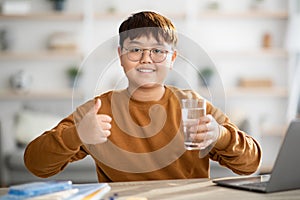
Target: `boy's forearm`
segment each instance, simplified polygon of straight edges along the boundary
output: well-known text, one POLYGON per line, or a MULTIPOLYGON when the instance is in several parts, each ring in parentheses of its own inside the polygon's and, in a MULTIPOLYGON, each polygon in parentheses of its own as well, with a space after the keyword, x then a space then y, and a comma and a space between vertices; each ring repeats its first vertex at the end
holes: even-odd
POLYGON ((250 174, 255 172, 258 168, 260 164, 261 160, 262 153, 261 148, 257 141, 253 138, 242 131, 235 125, 231 123, 228 117, 220 110, 216 108, 210 104, 208 109, 209 111, 221 126, 220 131, 220 135, 218 140, 210 154, 212 159, 229 168, 233 171, 238 174, 250 174))
POLYGON ((222 135, 219 139, 211 153, 212 159, 217 161, 221 164, 229 168, 234 172, 238 174, 242 174, 246 175, 254 173, 258 168, 260 164, 261 160, 262 152, 260 146, 255 139, 243 132, 239 130, 233 125, 228 123, 229 124, 223 124, 224 129, 222 135))
POLYGON ((26 148, 24 155, 24 162, 26 166, 31 172, 37 176, 45 178, 56 174, 65 168, 70 161, 81 159, 75 155, 80 151, 81 142, 76 132, 75 126, 69 126, 63 122, 58 125, 58 126, 51 130, 46 132, 31 142, 26 148))

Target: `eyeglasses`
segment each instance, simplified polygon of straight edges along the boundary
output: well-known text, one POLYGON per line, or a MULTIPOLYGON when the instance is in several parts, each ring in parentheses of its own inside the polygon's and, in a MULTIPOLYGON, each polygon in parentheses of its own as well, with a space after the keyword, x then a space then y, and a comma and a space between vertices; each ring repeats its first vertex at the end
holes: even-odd
POLYGON ((127 58, 131 61, 136 62, 141 60, 143 56, 144 52, 145 51, 149 51, 150 53, 149 55, 151 59, 154 63, 159 63, 163 62, 166 58, 168 53, 171 53, 171 51, 161 49, 157 48, 149 49, 142 49, 138 47, 131 47, 127 48, 123 47, 127 52, 127 58))

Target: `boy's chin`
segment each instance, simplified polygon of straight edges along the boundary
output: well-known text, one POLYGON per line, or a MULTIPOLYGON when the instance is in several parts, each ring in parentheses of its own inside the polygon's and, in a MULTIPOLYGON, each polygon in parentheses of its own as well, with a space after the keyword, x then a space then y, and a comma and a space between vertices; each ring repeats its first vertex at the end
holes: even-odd
POLYGON ((140 84, 137 88, 138 89, 151 89, 163 86, 163 83, 151 82, 147 83, 140 84))

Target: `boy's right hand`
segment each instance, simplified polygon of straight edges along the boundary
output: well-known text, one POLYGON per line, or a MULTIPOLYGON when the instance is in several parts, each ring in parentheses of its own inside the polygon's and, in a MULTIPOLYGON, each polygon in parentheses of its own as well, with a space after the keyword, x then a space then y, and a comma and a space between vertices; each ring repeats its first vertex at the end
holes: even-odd
POLYGON ((98 114, 98 111, 101 107, 101 101, 100 99, 96 99, 95 104, 86 114, 81 120, 78 125, 77 127, 77 131, 82 142, 86 144, 96 144, 103 143, 107 141, 107 137, 111 134, 110 130, 111 128, 111 124, 110 124, 112 119, 111 117, 105 114, 98 114))

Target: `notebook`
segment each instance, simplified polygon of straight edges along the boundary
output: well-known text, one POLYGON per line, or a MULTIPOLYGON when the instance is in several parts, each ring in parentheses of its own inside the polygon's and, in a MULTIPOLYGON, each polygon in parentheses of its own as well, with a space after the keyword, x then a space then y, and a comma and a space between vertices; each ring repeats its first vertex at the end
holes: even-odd
POLYGON ((250 177, 246 177, 214 179, 213 182, 220 186, 235 188, 258 192, 268 193, 296 189, 300 189, 300 175, 299 171, 300 167, 300 157, 298 153, 300 149, 300 119, 295 119, 290 123, 285 136, 274 165, 271 174, 267 175, 263 175, 250 177))
POLYGON ((74 184, 70 181, 39 181, 37 182, 33 182, 10 186, 7 194, 0 197, 0 200, 61 200, 63 199, 66 200, 98 200, 102 198, 110 191, 111 187, 106 183, 101 183, 79 184, 74 184))

